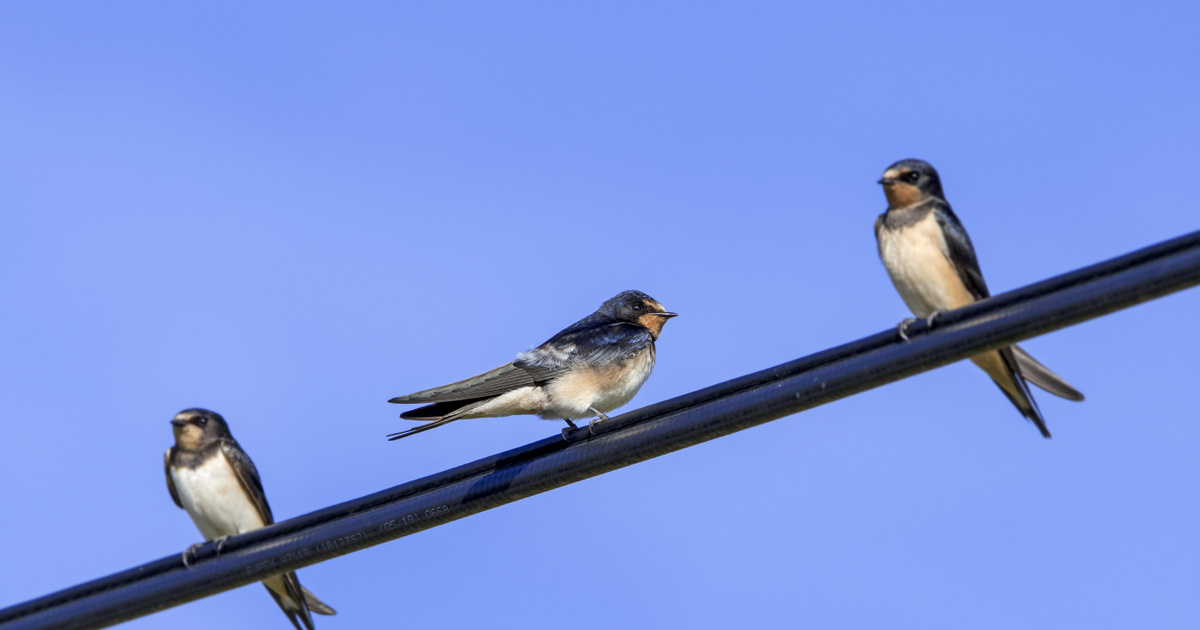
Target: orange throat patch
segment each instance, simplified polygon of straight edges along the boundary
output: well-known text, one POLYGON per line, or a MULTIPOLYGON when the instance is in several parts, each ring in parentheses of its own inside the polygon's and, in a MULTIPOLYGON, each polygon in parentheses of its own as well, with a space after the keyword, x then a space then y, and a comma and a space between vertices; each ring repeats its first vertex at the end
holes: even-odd
POLYGON ((921 191, 915 186, 901 182, 884 185, 884 191, 890 207, 898 209, 908 207, 916 204, 921 201, 921 191))
POLYGON ((653 339, 657 340, 665 324, 669 318, 652 313, 643 315, 638 318, 638 323, 646 328, 650 330, 653 339))
POLYGON ((189 424, 182 427, 175 426, 173 429, 176 445, 183 450, 198 450, 203 433, 198 427, 189 424))

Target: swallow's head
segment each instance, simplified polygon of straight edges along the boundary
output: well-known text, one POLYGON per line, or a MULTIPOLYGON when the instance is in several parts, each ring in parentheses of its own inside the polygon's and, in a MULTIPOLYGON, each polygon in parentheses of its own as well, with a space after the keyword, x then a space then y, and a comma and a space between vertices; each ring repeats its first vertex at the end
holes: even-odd
POLYGON ((176 447, 186 451, 201 449, 215 441, 230 436, 227 424, 221 415, 208 410, 197 408, 193 408, 179 412, 171 421, 176 447))
POLYGON ((653 338, 657 338, 667 320, 678 315, 675 313, 666 311, 663 305, 646 294, 639 291, 624 291, 606 302, 598 310, 614 320, 637 324, 650 330, 653 338))
POLYGON ((889 204, 889 208, 905 208, 934 197, 944 200, 940 179, 934 167, 925 161, 913 159, 906 159, 895 163, 886 170, 878 183, 882 185, 889 204))

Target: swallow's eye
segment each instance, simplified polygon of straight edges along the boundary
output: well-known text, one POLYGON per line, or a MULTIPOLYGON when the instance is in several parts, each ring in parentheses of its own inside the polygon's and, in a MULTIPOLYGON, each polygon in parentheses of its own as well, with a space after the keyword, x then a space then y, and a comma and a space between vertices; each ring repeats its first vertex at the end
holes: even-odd
POLYGON ((631 305, 632 310, 636 311, 640 311, 643 310, 643 304, 639 303, 635 303, 631 305))
POLYGON ((208 420, 207 418, 202 416, 198 419, 198 423, 202 426, 204 426, 207 424, 208 420))
POLYGON ((905 174, 904 177, 905 181, 915 184, 920 178, 920 173, 913 171, 905 174))

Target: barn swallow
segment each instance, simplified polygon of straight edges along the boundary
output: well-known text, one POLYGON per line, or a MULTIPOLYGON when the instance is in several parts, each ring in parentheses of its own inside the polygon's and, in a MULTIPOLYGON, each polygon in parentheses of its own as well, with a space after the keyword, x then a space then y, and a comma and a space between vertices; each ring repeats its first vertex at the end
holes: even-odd
POLYGON ((651 297, 639 291, 625 291, 603 303, 597 311, 566 328, 538 347, 518 355, 516 360, 480 375, 450 384, 390 399, 391 404, 430 404, 401 414, 401 418, 428 422, 423 425, 387 436, 394 440, 438 427, 459 419, 535 414, 545 419, 562 419, 575 429, 574 420, 595 416, 599 420, 607 419, 605 413, 622 406, 631 400, 649 376, 655 363, 655 342, 667 320, 676 316, 651 297))
MULTIPOLYGON (((164 459, 167 487, 175 504, 186 511, 207 541, 216 541, 219 549, 227 537, 261 528, 274 522, 258 473, 252 461, 232 436, 222 415, 204 409, 194 408, 181 411, 171 421, 176 444, 166 451, 164 459)), ((333 616, 336 612, 299 584, 295 571, 265 579, 263 584, 296 629, 314 630, 311 613, 333 616)))
MULTIPOLYGON (((889 208, 874 222, 879 254, 896 289, 913 314, 931 322, 940 312, 961 307, 990 296, 968 234, 946 201, 937 171, 925 161, 910 159, 897 162, 887 169, 878 183, 883 185, 889 208)), ((1073 401, 1082 401, 1084 396, 1018 346, 1013 345, 972 357, 971 361, 986 372, 1021 413, 1035 424, 1045 438, 1051 437, 1027 384, 1031 383, 1054 395, 1073 401)), ((905 331, 911 319, 900 324, 900 335, 907 339, 905 331)))

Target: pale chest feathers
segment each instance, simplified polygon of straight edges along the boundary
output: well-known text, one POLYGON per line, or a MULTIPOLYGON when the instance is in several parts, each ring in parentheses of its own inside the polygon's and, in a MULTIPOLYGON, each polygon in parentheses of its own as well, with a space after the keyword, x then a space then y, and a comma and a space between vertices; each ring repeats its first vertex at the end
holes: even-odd
POLYGON ((197 468, 173 467, 170 472, 181 503, 207 541, 227 535, 238 534, 260 528, 265 525, 253 502, 246 494, 235 473, 223 454, 219 452, 197 468))
POLYGON ((929 213, 925 218, 904 227, 888 229, 882 225, 876 230, 880 257, 895 287, 910 310, 918 317, 928 317, 936 311, 957 308, 975 301, 954 269, 948 255, 948 248, 933 213, 929 213))
POLYGON ((635 396, 649 376, 655 364, 655 348, 651 345, 625 361, 602 367, 580 368, 558 377, 546 386, 552 407, 541 414, 545 419, 579 419, 595 416, 587 407, 606 413, 625 405, 635 396))

